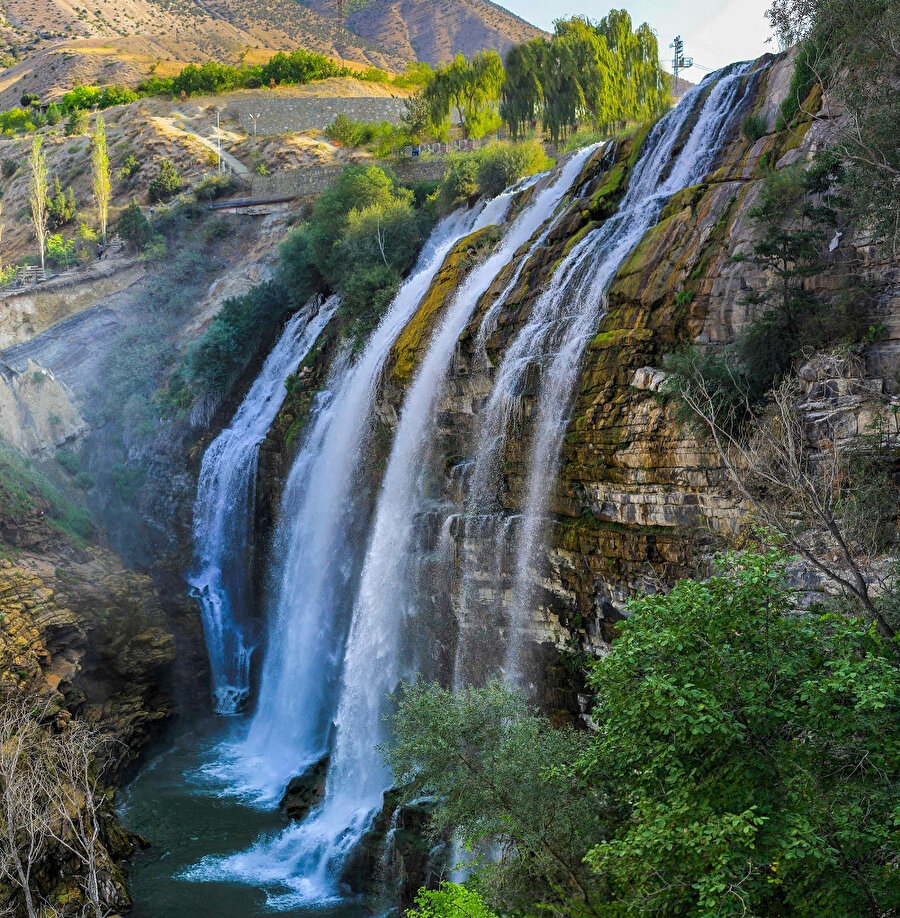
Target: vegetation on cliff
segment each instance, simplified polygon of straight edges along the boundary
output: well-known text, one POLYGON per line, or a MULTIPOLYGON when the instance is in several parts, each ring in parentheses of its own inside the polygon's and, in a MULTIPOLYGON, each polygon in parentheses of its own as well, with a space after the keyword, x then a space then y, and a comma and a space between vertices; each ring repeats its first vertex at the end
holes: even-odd
MULTIPOLYGON (((888 646, 866 623, 817 610, 798 613, 796 597, 785 587, 785 558, 772 552, 726 555, 712 579, 680 581, 671 592, 636 599, 607 657, 588 663, 588 680, 595 694, 589 731, 555 727, 499 682, 453 694, 433 685, 407 686, 399 698, 394 724, 396 742, 385 754, 411 797, 436 794, 433 830, 439 834, 455 833, 475 857, 469 887, 499 914, 617 915, 678 914, 835 916, 888 914, 900 906, 900 876, 894 856, 898 842, 896 807, 900 785, 900 670, 888 646)), ((419 915, 458 916, 457 893, 423 895, 419 915)))

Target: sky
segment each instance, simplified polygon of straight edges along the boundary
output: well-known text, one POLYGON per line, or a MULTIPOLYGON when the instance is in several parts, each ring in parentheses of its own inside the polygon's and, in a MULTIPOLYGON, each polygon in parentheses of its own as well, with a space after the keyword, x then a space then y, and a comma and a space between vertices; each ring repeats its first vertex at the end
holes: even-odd
POLYGON ((685 79, 697 82, 708 72, 734 61, 755 58, 768 51, 777 50, 773 43, 765 44, 771 32, 763 15, 772 0, 608 0, 599 3, 582 0, 497 0, 501 5, 536 25, 550 31, 554 19, 582 13, 593 19, 599 19, 611 8, 626 8, 636 24, 645 21, 656 31, 664 66, 671 71, 672 52, 668 46, 679 33, 685 41, 684 56, 695 58, 696 66, 684 72, 685 79))

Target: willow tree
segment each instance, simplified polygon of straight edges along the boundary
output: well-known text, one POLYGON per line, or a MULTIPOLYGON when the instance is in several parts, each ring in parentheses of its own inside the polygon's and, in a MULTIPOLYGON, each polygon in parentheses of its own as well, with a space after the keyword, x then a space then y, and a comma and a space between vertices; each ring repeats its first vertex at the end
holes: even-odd
POLYGON ((500 115, 507 124, 514 139, 521 137, 536 124, 543 102, 543 91, 541 76, 547 44, 543 38, 537 38, 510 48, 504 63, 505 77, 501 92, 500 115))
POLYGON ((423 93, 428 106, 432 122, 438 126, 449 117, 451 110, 456 108, 466 137, 483 136, 499 124, 497 105, 504 79, 503 64, 498 54, 492 50, 476 52, 471 59, 467 59, 461 54, 457 54, 453 61, 437 70, 423 93))
POLYGON ((111 195, 111 186, 105 126, 105 122, 102 115, 98 114, 96 118, 92 141, 93 189, 97 203, 102 243, 106 245, 109 206, 111 195))
POLYGON ((537 40, 512 48, 506 57, 506 77, 503 85, 501 111, 515 137, 521 133, 525 122, 540 112, 545 130, 555 143, 583 122, 599 130, 610 132, 626 121, 656 119, 668 105, 668 83, 660 65, 657 38, 646 23, 635 29, 628 13, 623 10, 613 10, 596 24, 584 16, 558 20, 552 37, 547 40, 537 40))
POLYGON ((41 269, 45 269, 45 259, 46 239, 48 227, 48 214, 47 199, 49 187, 48 170, 45 156, 42 151, 42 138, 36 135, 33 141, 32 148, 29 158, 29 164, 31 172, 29 184, 30 205, 35 233, 39 249, 41 269))

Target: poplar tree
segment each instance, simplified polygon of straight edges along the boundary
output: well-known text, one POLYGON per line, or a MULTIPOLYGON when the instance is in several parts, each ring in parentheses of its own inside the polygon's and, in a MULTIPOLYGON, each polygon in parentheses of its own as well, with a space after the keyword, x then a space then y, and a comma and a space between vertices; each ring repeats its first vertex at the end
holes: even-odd
POLYGON ((47 197, 49 185, 46 159, 42 151, 42 137, 35 135, 29 160, 31 174, 29 182, 30 204, 37 243, 39 248, 41 269, 45 269, 45 254, 48 219, 47 197))
POLYGON ((98 114, 96 118, 94 131, 92 137, 93 188, 98 208, 102 241, 105 246, 107 240, 107 231, 109 204, 111 196, 111 186, 105 126, 105 122, 102 115, 98 114))

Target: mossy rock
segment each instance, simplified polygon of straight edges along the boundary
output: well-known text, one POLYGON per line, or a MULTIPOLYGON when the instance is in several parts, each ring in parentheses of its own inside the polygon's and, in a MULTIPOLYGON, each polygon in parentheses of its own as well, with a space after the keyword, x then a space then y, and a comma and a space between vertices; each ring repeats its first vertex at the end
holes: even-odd
POLYGON ((392 378, 401 383, 406 383, 411 379, 441 312, 461 285, 469 270, 495 246, 499 238, 497 226, 487 226, 470 234, 458 242, 448 254, 417 310, 393 344, 389 357, 392 378))

